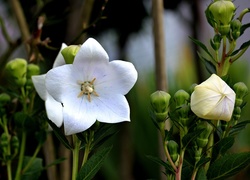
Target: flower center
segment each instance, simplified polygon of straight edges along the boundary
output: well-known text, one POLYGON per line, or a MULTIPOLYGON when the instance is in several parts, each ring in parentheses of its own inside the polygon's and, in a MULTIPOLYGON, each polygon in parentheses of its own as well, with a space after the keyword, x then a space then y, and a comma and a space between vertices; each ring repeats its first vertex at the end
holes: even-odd
POLYGON ((99 96, 96 92, 94 88, 94 81, 97 79, 95 78, 91 81, 86 81, 82 82, 80 81, 77 83, 81 85, 80 91, 81 89, 81 91, 78 96, 79 97, 84 96, 82 95, 87 95, 88 101, 91 102, 91 94, 94 94, 95 96, 99 96))

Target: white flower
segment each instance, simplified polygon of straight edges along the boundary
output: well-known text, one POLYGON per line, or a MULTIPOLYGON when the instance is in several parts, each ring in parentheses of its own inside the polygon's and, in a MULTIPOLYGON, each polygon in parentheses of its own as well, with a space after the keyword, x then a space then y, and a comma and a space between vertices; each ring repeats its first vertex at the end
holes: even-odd
POLYGON ((191 110, 199 117, 205 119, 230 121, 234 108, 236 94, 235 93, 221 78, 214 74, 212 74, 211 77, 199 85, 196 86, 191 96, 191 110))
POLYGON ((81 47, 75 57, 73 64, 69 64, 58 67, 51 70, 47 73, 45 83, 48 91, 54 99, 63 104, 63 114, 65 134, 69 135, 84 131, 93 125, 96 121, 108 123, 116 123, 126 121, 130 121, 130 110, 129 105, 124 95, 128 93, 135 83, 138 75, 136 70, 132 63, 116 60, 109 62, 109 58, 106 52, 96 40, 89 38, 81 47))
MULTIPOLYGON (((53 122, 59 127, 62 126, 63 120, 62 108, 62 104, 61 103, 56 101, 47 91, 46 87, 45 86, 45 80, 46 74, 42 74, 44 75, 40 75, 32 76, 32 80, 35 88, 37 92, 41 99, 45 101, 45 107, 48 118, 49 119, 53 122)), ((65 63, 64 59, 61 53, 62 49, 63 49, 68 46, 67 45, 63 43, 59 52, 54 62, 53 67, 54 68, 58 66, 64 65, 65 63)))

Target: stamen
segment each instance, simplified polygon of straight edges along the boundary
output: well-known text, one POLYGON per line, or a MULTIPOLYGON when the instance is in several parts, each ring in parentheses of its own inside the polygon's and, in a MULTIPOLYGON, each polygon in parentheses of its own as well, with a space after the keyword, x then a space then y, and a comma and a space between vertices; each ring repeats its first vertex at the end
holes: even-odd
POLYGON ((77 97, 80 97, 84 95, 87 95, 87 98, 90 103, 91 101, 91 96, 92 92, 95 96, 99 96, 95 90, 94 89, 94 81, 97 79, 95 78, 91 81, 87 81, 81 82, 83 81, 77 81, 77 83, 81 85, 81 91, 77 97))

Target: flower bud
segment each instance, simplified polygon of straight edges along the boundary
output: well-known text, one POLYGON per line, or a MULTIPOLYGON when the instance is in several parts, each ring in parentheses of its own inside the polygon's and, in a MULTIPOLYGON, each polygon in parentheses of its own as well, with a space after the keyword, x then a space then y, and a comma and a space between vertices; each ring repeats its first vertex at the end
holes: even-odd
POLYGON ((18 85, 16 86, 21 87, 25 85, 26 81, 27 63, 28 62, 24 59, 15 59, 13 60, 8 62, 5 67, 5 73, 8 79, 7 79, 9 83, 13 84, 14 85, 18 85))
POLYGON ((177 143, 175 141, 171 140, 169 142, 168 140, 167 147, 167 148, 169 152, 171 158, 173 162, 176 162, 178 158, 179 154, 178 153, 178 148, 179 148, 177 143))
POLYGON ((0 96, 0 106, 2 106, 11 101, 11 97, 7 94, 5 93, 1 93, 0 96))
POLYGON ((236 121, 238 121, 240 119, 241 115, 241 108, 238 106, 237 105, 234 109, 233 115, 233 119, 236 121))
POLYGON ((62 50, 61 52, 65 60, 66 64, 72 64, 76 55, 80 48, 80 46, 78 45, 71 45, 63 49, 62 50))
POLYGON ((185 92, 187 91, 182 90, 178 90, 174 95, 174 99, 176 104, 176 108, 177 108, 183 105, 188 103, 190 99, 190 97, 189 93, 185 92))
POLYGON ((13 149, 15 152, 18 151, 19 147, 19 143, 20 145, 19 140, 17 136, 13 136, 11 139, 11 145, 13 149))
POLYGON ((231 26, 232 36, 235 41, 240 35, 242 33, 240 31, 242 24, 237 18, 235 21, 234 19, 231 23, 231 26))
POLYGON ((151 105, 154 113, 156 116, 158 122, 162 122, 165 121, 168 113, 168 109, 169 103, 171 97, 167 92, 161 91, 157 91, 153 93, 150 96, 151 105))
POLYGON ((211 133, 212 133, 213 127, 212 125, 205 121, 200 122, 197 126, 196 129, 196 130, 200 130, 203 129, 202 133, 197 137, 196 142, 199 147, 203 148, 207 145, 208 141, 208 139, 211 133))
POLYGON ((243 82, 239 82, 235 84, 234 84, 233 88, 236 94, 235 106, 241 106, 241 105, 243 101, 244 95, 245 97, 248 93, 248 88, 243 82))
POLYGON ((192 118, 190 118, 190 105, 187 105, 185 104, 180 107, 181 108, 176 109, 176 111, 178 118, 178 122, 184 126, 188 126, 192 120, 192 118))
POLYGON ((220 48, 221 44, 221 42, 222 38, 220 34, 216 34, 213 39, 214 40, 210 40, 210 43, 212 47, 214 50, 218 50, 220 48))
POLYGON ((2 133, 0 139, 0 146, 3 148, 7 147, 9 142, 8 138, 8 134, 4 133, 2 133))
POLYGON ((33 86, 33 82, 32 81, 31 76, 35 75, 39 75, 40 73, 40 67, 38 65, 34 64, 28 64, 27 69, 27 77, 26 75, 27 79, 26 85, 27 87, 31 87, 33 86))
POLYGON ((218 32, 222 35, 226 35, 229 33, 230 29, 230 24, 235 13, 236 8, 235 7, 233 3, 229 0, 218 0, 211 3, 206 10, 206 17, 211 26, 218 30, 218 32))
POLYGON ((221 120, 230 121, 234 109, 235 99, 235 93, 221 78, 214 74, 212 74, 211 77, 199 85, 196 86, 194 91, 191 96, 191 110, 199 117, 204 119, 215 120, 221 120))

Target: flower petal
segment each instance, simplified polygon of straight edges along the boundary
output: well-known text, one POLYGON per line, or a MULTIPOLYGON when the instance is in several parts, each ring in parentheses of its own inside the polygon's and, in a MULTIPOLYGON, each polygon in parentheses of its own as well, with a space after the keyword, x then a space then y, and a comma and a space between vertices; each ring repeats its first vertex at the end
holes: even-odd
POLYGON ((65 64, 65 62, 64 58, 61 53, 62 50, 68 46, 64 43, 62 43, 61 48, 54 62, 53 67, 54 68, 65 64))
POLYGON ((37 92, 41 99, 45 101, 47 98, 47 93, 48 95, 45 85, 45 77, 46 75, 44 74, 42 75, 36 75, 31 77, 35 88, 37 92))
POLYGON ((63 110, 62 104, 56 101, 53 97, 48 94, 47 100, 45 102, 45 106, 48 118, 49 119, 54 123, 55 123, 57 127, 61 127, 63 122, 63 114, 62 110, 63 110))
POLYGON ((104 73, 101 78, 95 73, 94 77, 96 77, 96 84, 95 88, 96 88, 98 92, 98 89, 103 92, 115 94, 116 93, 124 95, 128 93, 129 91, 134 85, 138 77, 138 74, 133 64, 132 63, 119 60, 115 60, 115 61, 110 62, 108 67, 102 71, 105 71, 105 75, 104 73))

